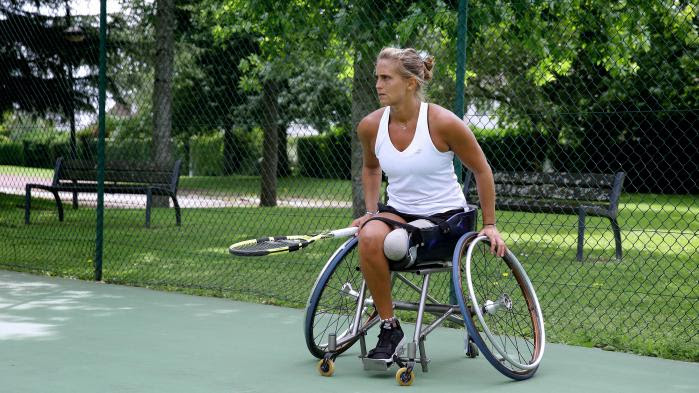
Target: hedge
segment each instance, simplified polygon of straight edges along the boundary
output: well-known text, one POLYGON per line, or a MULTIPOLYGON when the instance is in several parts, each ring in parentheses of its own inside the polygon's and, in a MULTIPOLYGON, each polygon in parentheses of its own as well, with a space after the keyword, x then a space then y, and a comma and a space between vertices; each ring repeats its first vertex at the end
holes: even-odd
POLYGON ((261 148, 256 131, 237 130, 227 133, 221 132, 205 135, 193 136, 190 140, 189 152, 190 164, 190 174, 197 176, 218 176, 234 174, 240 174, 255 175, 259 174, 259 166, 258 161, 261 155, 261 148), (229 145, 225 148, 224 141, 229 145))
POLYGON ((22 143, 20 142, 9 140, 9 138, 0 137, 0 165, 13 165, 20 166, 24 164, 24 152, 22 143))
POLYGON ((223 175, 223 139, 222 135, 215 134, 211 135, 193 136, 190 141, 190 174, 200 176, 219 176, 223 175))
POLYGON ((299 138, 297 142, 298 165, 301 176, 320 178, 350 179, 351 173, 351 141, 349 133, 345 132, 333 132, 328 134, 299 138))
POLYGON ((479 144, 494 171, 542 171, 546 157, 546 142, 545 137, 540 134, 521 134, 516 131, 504 130, 488 130, 488 132, 480 132, 476 134, 479 144))

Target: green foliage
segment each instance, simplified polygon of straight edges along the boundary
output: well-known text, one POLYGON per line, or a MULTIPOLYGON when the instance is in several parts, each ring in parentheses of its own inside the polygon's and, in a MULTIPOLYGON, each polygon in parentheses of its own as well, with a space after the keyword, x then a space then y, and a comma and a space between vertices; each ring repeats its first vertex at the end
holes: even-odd
POLYGON ((10 140, 7 136, 0 135, 0 165, 23 165, 24 161, 24 152, 22 143, 10 140))
POLYGON ((67 133, 57 134, 33 133, 26 135, 22 141, 24 162, 24 166, 44 168, 54 168, 57 157, 67 157, 70 153, 70 146, 67 133))
POLYGON ((321 63, 312 63, 289 79, 288 88, 280 93, 280 103, 287 117, 308 124, 320 132, 326 132, 334 125, 347 129, 351 127, 351 80, 347 78, 343 79, 339 77, 346 65, 344 59, 326 59, 321 63))
MULTIPOLYGON (((582 1, 498 2, 478 1, 471 3, 468 23, 469 29, 467 99, 480 109, 496 113, 501 126, 543 133, 550 146, 547 154, 557 169, 566 168, 592 172, 607 172, 623 169, 639 191, 697 192, 697 184, 685 164, 693 161, 690 149, 686 148, 696 136, 697 84, 693 82, 699 69, 696 15, 699 10, 694 3, 650 2, 626 2, 613 5, 601 0, 582 1), (684 169, 667 171, 667 167, 684 169)), ((538 157, 538 151, 531 151, 531 156, 538 157)))
POLYGON ((485 130, 473 129, 479 143, 493 170, 498 171, 541 171, 543 168, 543 163, 546 157, 546 142, 542 134, 522 132, 518 130, 504 129, 491 129, 485 130))
POLYGON ((350 136, 348 132, 340 129, 335 129, 334 131, 324 135, 305 137, 299 138, 297 142, 299 172, 301 176, 305 176, 318 178, 339 179, 349 179, 351 173, 350 169, 351 163, 350 136))
POLYGON ((190 166, 192 174, 198 176, 219 176, 223 175, 223 135, 219 133, 207 135, 200 135, 192 137, 190 143, 190 166))
POLYGON ((223 162, 225 174, 238 174, 255 175, 259 174, 259 161, 261 157, 263 139, 262 130, 258 128, 250 130, 238 129, 230 131, 224 133, 224 153, 223 162))
MULTIPOLYGON (((80 26, 83 39, 77 42, 66 39, 64 35, 65 28, 69 24, 64 10, 67 3, 61 3, 54 0, 16 0, 2 3, 0 7, 0 84, 4 93, 0 96, 0 113, 9 110, 22 111, 28 113, 61 117, 67 119, 71 110, 84 111, 94 111, 92 98, 97 87, 98 56, 95 55, 99 44, 98 31, 98 21, 96 16, 72 16, 70 24, 80 26), (82 70, 73 74, 72 83, 68 83, 71 68, 82 70)), ((113 53, 118 47, 108 44, 107 50, 113 53)), ((118 96, 114 84, 108 84, 108 88, 118 96)))
POLYGON ((149 162, 151 159, 152 141, 145 139, 112 139, 114 140, 105 141, 105 160, 108 161, 144 162, 149 162))
POLYGON ((193 176, 221 176, 225 174, 259 174, 258 161, 261 154, 261 130, 247 131, 238 129, 231 132, 217 132, 210 134, 192 136, 189 143, 190 155, 190 169, 193 176), (228 148, 224 149, 224 144, 228 144, 228 148))

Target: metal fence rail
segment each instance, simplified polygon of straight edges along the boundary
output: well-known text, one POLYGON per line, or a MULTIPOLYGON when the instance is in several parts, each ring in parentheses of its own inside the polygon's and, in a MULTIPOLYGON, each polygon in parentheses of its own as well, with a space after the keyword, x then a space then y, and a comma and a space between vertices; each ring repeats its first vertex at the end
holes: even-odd
POLYGON ((0 8, 0 268, 186 291, 303 307, 317 273, 338 243, 320 244, 292 255, 251 260, 230 257, 225 249, 233 242, 259 236, 313 232, 345 226, 364 209, 360 183, 361 151, 353 129, 361 118, 379 107, 374 88, 374 61, 384 46, 411 47, 436 58, 435 74, 427 90, 428 100, 464 115, 495 172, 571 174, 576 175, 625 173, 618 209, 623 258, 615 258, 615 238, 607 217, 586 217, 582 260, 577 260, 578 214, 499 210, 498 227, 527 270, 539 294, 550 340, 699 361, 699 293, 697 147, 698 45, 696 2, 651 0, 613 5, 603 1, 329 1, 165 0, 111 3, 100 25, 99 9, 84 8, 77 2, 11 0, 0 8), (135 186, 152 168, 183 162, 175 189, 182 222, 177 226, 172 197, 153 195, 149 228, 144 226, 148 193, 58 192, 64 206, 64 221, 59 221, 53 193, 33 190, 30 224, 24 224, 26 184, 51 185, 58 157, 94 164, 96 181, 98 160, 103 159, 105 182, 135 186), (106 65, 99 66, 100 43, 105 44, 106 65), (100 102, 106 107, 102 127, 97 114, 100 102), (118 177, 112 168, 126 168, 118 177), (103 132, 104 154, 98 147, 103 132), (100 39, 100 26, 108 33, 100 39))

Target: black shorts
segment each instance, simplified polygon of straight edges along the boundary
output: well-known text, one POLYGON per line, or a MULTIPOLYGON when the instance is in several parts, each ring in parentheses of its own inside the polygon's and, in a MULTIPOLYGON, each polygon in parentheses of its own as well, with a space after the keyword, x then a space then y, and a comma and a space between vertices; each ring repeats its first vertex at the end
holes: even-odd
MULTIPOLYGON (((402 218, 407 222, 410 222, 419 219, 424 218, 424 216, 410 214, 401 212, 390 206, 379 203, 378 206, 378 212, 385 212, 395 214, 402 218)), ((454 215, 466 211, 462 208, 460 209, 453 209, 442 213, 438 213, 433 215, 427 217, 433 217, 439 220, 446 220, 454 215)))

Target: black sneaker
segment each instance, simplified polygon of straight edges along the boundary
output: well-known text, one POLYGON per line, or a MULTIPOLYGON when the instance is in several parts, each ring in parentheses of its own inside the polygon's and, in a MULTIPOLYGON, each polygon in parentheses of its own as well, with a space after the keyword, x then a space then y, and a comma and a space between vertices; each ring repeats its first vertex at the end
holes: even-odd
POLYGON ((404 334, 397 319, 392 322, 383 322, 379 332, 377 346, 368 353, 368 358, 380 360, 391 360, 396 351, 397 348, 403 340, 404 334))

